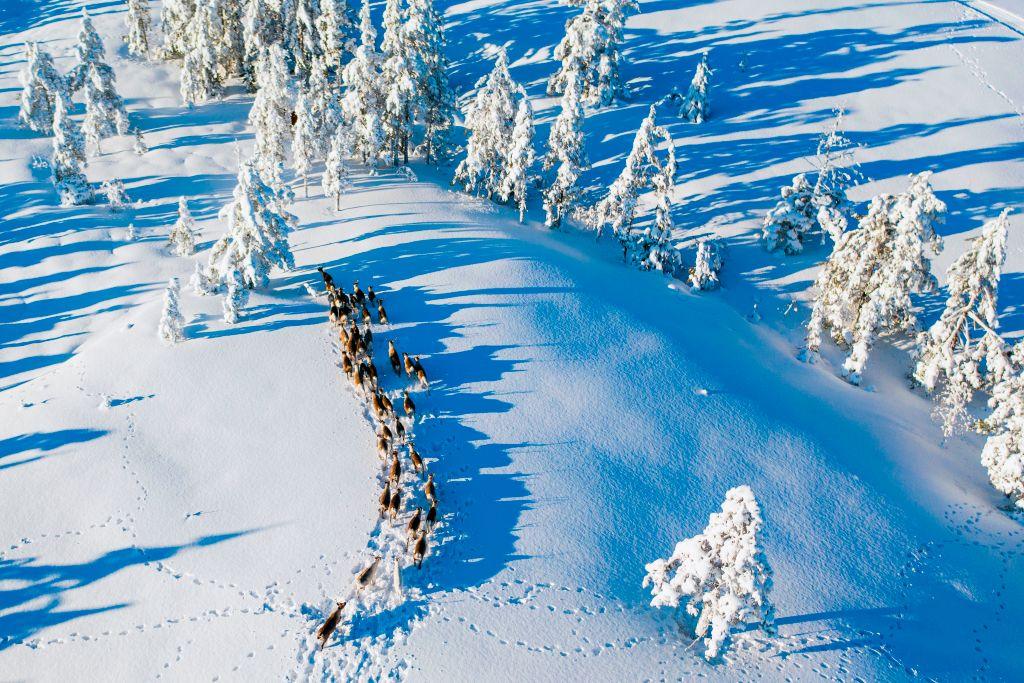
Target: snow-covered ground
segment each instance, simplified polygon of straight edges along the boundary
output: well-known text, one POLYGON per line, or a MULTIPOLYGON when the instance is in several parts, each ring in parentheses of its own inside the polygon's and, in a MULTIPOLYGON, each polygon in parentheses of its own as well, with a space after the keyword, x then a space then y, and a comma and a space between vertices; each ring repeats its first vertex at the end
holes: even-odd
MULTIPOLYGON (((50 183, 29 160, 49 154, 49 140, 18 129, 15 121, 23 41, 40 40, 68 67, 80 4, 24 1, 0 9, 0 179, 0 680, 248 680, 403 676, 423 680, 811 679, 864 680, 1019 680, 1024 674, 1014 617, 1024 606, 1020 524, 1005 513, 978 460, 978 437, 942 441, 927 399, 906 389, 904 352, 879 348, 859 389, 838 380, 834 362, 805 365, 795 358, 805 292, 823 250, 792 258, 766 254, 755 242, 760 218, 792 175, 804 169, 834 105, 844 105, 866 182, 855 197, 903 187, 907 173, 934 169, 936 189, 951 208, 939 273, 998 209, 1024 205, 1024 81, 1019 76, 1024 37, 960 2, 653 1, 628 23, 625 77, 633 81, 634 101, 589 114, 586 128, 595 189, 613 178, 649 103, 688 81, 700 50, 709 49, 715 71, 711 121, 695 128, 662 114, 679 146, 681 179, 675 217, 688 260, 696 238, 712 231, 728 240, 724 290, 707 296, 619 264, 614 247, 583 235, 519 225, 511 212, 447 190, 450 171, 415 167, 420 179, 360 175, 338 213, 317 189, 295 206, 302 227, 291 237, 298 267, 253 299, 241 325, 224 326, 218 299, 183 294, 189 341, 170 349, 155 334, 166 278, 191 274, 192 260, 169 256, 163 245, 180 195, 188 196, 207 248, 225 228, 216 215, 233 188, 238 156, 251 146, 245 94, 187 111, 179 102, 176 65, 128 60, 121 46, 121 2, 89 3, 134 120, 152 149, 136 158, 127 139, 110 142, 86 170, 93 182, 120 176, 139 207, 119 215, 98 207, 59 209, 50 183), (377 517, 379 463, 364 408, 343 378, 322 303, 305 293, 321 263, 344 283, 372 284, 384 296, 392 324, 374 333, 423 358, 433 389, 413 394, 421 413, 416 440, 437 480, 444 524, 422 570, 405 569, 406 602, 355 616, 345 635, 318 654, 311 632, 389 534, 377 517), (764 509, 780 635, 743 634, 722 663, 706 664, 670 614, 648 608, 642 566, 702 528, 729 486, 750 483, 764 509), (130 221, 142 237, 124 239, 130 221)), ((476 1, 446 5, 455 84, 463 92, 487 69, 491 46, 507 44, 514 73, 539 98, 568 9, 553 2, 476 1)), ((1010 254, 1001 289, 1004 332, 1022 331, 1023 218, 1011 216, 1010 254)))

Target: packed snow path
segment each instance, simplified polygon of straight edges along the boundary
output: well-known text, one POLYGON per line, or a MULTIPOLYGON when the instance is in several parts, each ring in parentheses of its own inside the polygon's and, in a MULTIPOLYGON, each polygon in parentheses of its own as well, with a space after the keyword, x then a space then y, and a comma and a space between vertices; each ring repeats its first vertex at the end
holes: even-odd
MULTIPOLYGON (((245 97, 186 111, 178 104, 174 66, 111 60, 153 151, 139 160, 114 144, 87 169, 93 182, 119 175, 142 206, 129 216, 97 208, 55 209, 52 188, 27 159, 48 152, 49 141, 13 129, 14 76, 25 37, 73 36, 74 20, 39 26, 5 40, 4 224, 0 254, 3 337, 0 454, 0 672, 35 680, 340 678, 354 671, 422 679, 685 678, 700 674, 724 680, 834 677, 843 680, 1020 679, 1020 639, 1011 618, 1024 607, 1020 526, 1001 512, 977 462, 977 440, 957 440, 940 449, 928 402, 905 391, 898 362, 875 364, 873 392, 846 386, 829 367, 799 364, 770 295, 743 284, 744 278, 784 289, 807 280, 798 264, 736 247, 723 294, 692 296, 656 276, 631 271, 590 239, 519 226, 507 211, 445 191, 446 176, 360 178, 338 214, 318 195, 297 205, 302 227, 292 238, 299 270, 274 278, 272 295, 255 296, 240 326, 222 326, 218 301, 183 295, 190 340, 170 350, 155 339, 163 282, 192 268, 161 249, 180 194, 190 197, 207 245, 224 230, 215 215, 234 182, 234 141, 247 145, 245 97), (308 646, 323 609, 348 589, 374 528, 379 462, 358 400, 343 391, 322 303, 309 301, 302 283, 316 284, 321 263, 347 286, 353 278, 384 292, 399 348, 421 353, 437 384, 416 404, 432 421, 418 445, 432 459, 445 505, 447 538, 415 578, 411 600, 370 620, 357 620, 320 655, 308 646), (729 486, 749 482, 764 509, 781 636, 741 635, 725 665, 706 665, 670 616, 650 609, 640 584, 644 564, 702 528, 729 486), (766 301, 761 324, 746 319, 754 297, 766 301), (121 238, 129 219, 141 230, 139 242, 121 238)), ((758 3, 649 4, 630 26, 671 26, 696 48, 720 31, 726 55, 738 34, 770 26, 782 46, 841 21, 829 50, 848 42, 863 72, 805 107, 824 110, 844 94, 855 100, 869 174, 897 187, 903 174, 934 162, 955 209, 979 215, 1020 199, 1018 82, 1005 76, 1018 63, 989 57, 1022 49, 1017 39, 952 2, 812 12, 811 4, 754 10, 758 3)), ((750 229, 743 221, 770 205, 782 177, 795 171, 815 126, 790 111, 801 127, 780 138, 772 116, 688 140, 732 157, 692 152, 685 228, 718 211, 724 231, 750 229), (774 145, 745 139, 775 134, 774 145)), ((453 50, 465 50, 472 29, 534 38, 499 14, 504 5, 451 6, 453 50)), ((595 151, 605 135, 628 141, 635 117, 604 115, 592 122, 595 151)), ((1019 295, 1020 241, 1013 241, 1007 304, 1019 295)), ((740 115, 744 85, 719 99, 719 116, 740 115)), ((113 53, 120 14, 97 19, 113 53)), ((801 77, 802 64, 775 65, 788 78, 801 77)), ((544 24, 560 28, 540 2, 544 24)), ((966 237, 959 223, 949 251, 966 237)))

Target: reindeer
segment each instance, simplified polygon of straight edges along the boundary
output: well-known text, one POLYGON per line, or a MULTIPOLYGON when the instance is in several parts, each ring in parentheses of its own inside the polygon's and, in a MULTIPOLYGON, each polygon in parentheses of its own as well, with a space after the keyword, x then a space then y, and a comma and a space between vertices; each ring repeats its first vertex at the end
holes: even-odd
POLYGON ((422 562, 427 550, 426 533, 421 531, 415 543, 413 554, 413 562, 417 564, 417 568, 421 570, 422 562))
POLYGON ((372 582, 382 557, 378 554, 371 564, 362 570, 357 576, 356 581, 359 589, 364 588, 372 582))
POLYGON ((342 369, 346 376, 352 377, 351 376, 354 370, 352 361, 349 355, 345 352, 343 352, 342 357, 342 369))
POLYGON ((406 525, 406 532, 409 539, 414 539, 420 527, 422 516, 422 507, 417 507, 415 512, 406 525))
POLYGON ((346 345, 346 350, 351 357, 357 358, 360 340, 355 334, 348 334, 346 345))
POLYGON ((393 435, 390 429, 386 424, 382 423, 380 429, 380 435, 385 436, 389 441, 393 441, 393 435))
POLYGON ((357 353, 362 356, 368 356, 368 350, 364 341, 361 337, 357 342, 356 349, 357 353))
MULTIPOLYGON (((393 405, 390 399, 385 394, 381 394, 381 401, 385 410, 388 415, 394 416, 394 410, 393 405)), ((376 382, 376 375, 374 379, 376 382)))
POLYGON ((414 403, 410 397, 408 390, 403 390, 404 395, 403 406, 406 415, 415 420, 415 412, 416 408, 414 403))
POLYGON ((401 489, 396 485, 395 489, 391 495, 389 507, 390 518, 392 522, 395 520, 401 509, 401 489))
POLYGON ((389 474, 389 481, 399 482, 401 477, 401 465, 397 450, 392 450, 392 454, 393 458, 389 474))
POLYGON ((386 414, 384 408, 379 392, 374 392, 371 397, 371 408, 378 419, 383 419, 386 414))
POLYGON ((379 323, 383 325, 389 325, 388 318, 383 304, 383 300, 382 298, 377 301, 378 319, 379 323))
POLYGON ((424 369, 421 364, 418 355, 413 362, 416 376, 420 384, 424 389, 428 388, 428 380, 424 369))
POLYGON ((433 530, 434 525, 436 524, 437 512, 437 507, 436 502, 432 502, 426 517, 426 525, 427 530, 433 530))
POLYGON ((380 517, 384 517, 386 511, 390 503, 391 492, 390 481, 388 481, 379 497, 379 511, 380 517))
POLYGON ((390 440, 383 435, 378 435, 377 448, 380 459, 383 461, 391 450, 391 445, 390 440))
POLYGON ((330 613, 323 624, 319 627, 316 633, 317 639, 320 644, 321 651, 336 629, 339 623, 344 609, 346 605, 346 601, 339 601, 330 613))
POLYGON ((326 291, 330 293, 335 290, 335 284, 333 278, 322 266, 318 266, 317 270, 321 274, 325 287, 326 291))
POLYGON ((413 364, 412 360, 407 353, 403 352, 402 354, 405 372, 410 376, 415 376, 415 368, 413 364))
POLYGON ((432 504, 432 506, 436 504, 437 500, 437 496, 434 481, 434 474, 429 474, 423 490, 426 497, 432 504))
POLYGON ((347 350, 347 348, 350 336, 348 331, 343 324, 339 328, 339 341, 343 350, 347 350))
POLYGON ((363 389, 364 378, 362 365, 358 365, 355 369, 353 376, 353 383, 356 389, 361 390, 363 389))
POLYGON ((372 350, 373 334, 372 329, 368 326, 363 336, 366 347, 368 350, 372 350))
POLYGON ((367 298, 371 303, 375 301, 376 297, 372 284, 367 289, 367 298))
POLYGON ((332 302, 329 311, 329 319, 331 323, 336 325, 339 323, 341 316, 341 311, 337 304, 332 302))
POLYGON ((351 324, 350 335, 353 339, 354 338, 357 342, 362 340, 362 334, 357 324, 353 321, 351 324))
POLYGON ((359 288, 358 281, 354 281, 353 288, 352 297, 356 304, 362 305, 366 297, 365 296, 364 292, 359 288))
POLYGON ((410 459, 414 469, 420 475, 425 468, 422 460, 413 443, 409 442, 408 446, 410 459))
POLYGON ((389 339, 387 342, 387 356, 391 363, 391 368, 398 377, 401 377, 401 360, 398 359, 398 352, 394 346, 394 342, 389 339))
POLYGON ((372 324, 372 319, 369 311, 365 305, 362 305, 361 312, 362 317, 364 324, 368 326, 372 324))

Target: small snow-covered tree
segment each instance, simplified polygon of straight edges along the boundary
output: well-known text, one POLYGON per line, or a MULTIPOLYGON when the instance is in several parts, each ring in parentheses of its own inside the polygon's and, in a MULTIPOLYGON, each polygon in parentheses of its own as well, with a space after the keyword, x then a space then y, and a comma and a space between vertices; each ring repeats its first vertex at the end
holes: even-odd
POLYGON ((350 189, 351 185, 346 159, 350 154, 351 144, 348 138, 347 130, 339 129, 333 139, 330 152, 326 161, 322 182, 325 195, 334 198, 336 210, 340 210, 341 196, 350 189))
POLYGON ((653 607, 677 607, 684 601, 687 614, 696 619, 695 635, 704 641, 706 658, 711 661, 720 655, 732 630, 752 620, 768 635, 775 634, 774 611, 769 595, 772 584, 772 572, 764 552, 761 536, 763 521, 760 508, 750 488, 744 485, 730 489, 727 493, 720 512, 711 514, 709 523, 702 533, 678 543, 669 559, 656 559, 647 565, 643 587, 650 587, 653 607))
POLYGON ((249 115, 249 123, 255 128, 255 141, 254 160, 263 180, 278 187, 282 182, 280 171, 286 157, 286 144, 291 135, 291 119, 293 95, 290 77, 288 73, 284 52, 280 46, 274 44, 268 50, 257 74, 259 88, 249 115))
POLYGON ((723 266, 723 257, 720 245, 715 240, 703 240, 698 245, 694 266, 690 269, 689 280, 692 287, 699 291, 707 291, 715 289, 720 285, 719 274, 723 266))
POLYGON ((637 211, 639 196, 650 184, 651 180, 661 167, 655 152, 659 136, 667 139, 667 132, 656 124, 655 106, 651 105, 649 112, 636 133, 631 150, 619 175, 609 188, 607 195, 588 213, 587 222, 601 236, 605 226, 609 226, 622 245, 624 260, 627 256, 632 240, 632 227, 637 211))
POLYGON ((127 31, 125 40, 129 54, 137 57, 146 58, 149 54, 149 33, 151 29, 151 18, 148 4, 148 0, 127 0, 127 11, 125 20, 127 31))
MULTIPOLYGON (((1024 372, 1019 367, 1010 372, 1004 373, 994 386, 989 403, 993 413, 980 424, 983 431, 989 434, 981 454, 981 463, 987 468, 990 480, 994 487, 1012 500, 1014 506, 1019 510, 1024 509, 1024 372)), ((1019 361, 1024 354, 1024 344, 1018 342, 1012 355, 1019 361)))
POLYGON ((102 72, 109 72, 109 80, 113 80, 112 70, 105 60, 105 49, 101 38, 95 29, 87 10, 83 8, 81 26, 78 35, 78 42, 75 46, 75 51, 77 58, 77 64, 68 72, 67 81, 69 92, 75 93, 85 85, 90 73, 90 67, 95 66, 102 72))
POLYGON ((196 294, 206 296, 215 294, 218 290, 219 284, 202 266, 197 260, 194 265, 194 272, 190 279, 189 283, 193 290, 196 294))
POLYGON ((53 128, 55 101, 59 93, 66 101, 70 101, 65 80, 55 68, 52 57, 48 52, 39 48, 37 43, 31 42, 26 47, 26 64, 19 77, 23 88, 20 101, 19 120, 21 124, 36 132, 49 134, 53 128))
POLYGON ((358 29, 356 13, 346 0, 320 0, 320 11, 315 20, 318 40, 318 51, 325 63, 331 78, 340 77, 342 66, 353 57, 358 44, 358 29))
POLYGON ((300 92, 296 103, 295 114, 296 119, 292 147, 292 164, 296 174, 301 178, 305 195, 308 199, 308 177, 316 160, 318 148, 318 132, 306 93, 300 92))
MULTIPOLYGON (((659 171, 654 176, 651 180, 656 200, 654 223, 642 233, 633 249, 634 257, 641 269, 648 270, 657 270, 670 275, 677 273, 682 267, 681 254, 671 242, 673 226, 671 214, 671 206, 676 168, 675 152, 672 140, 668 138, 666 160, 659 171)), ((721 258, 719 254, 719 268, 721 258)))
POLYGON ((762 228, 762 240, 766 248, 770 251, 781 249, 788 255, 801 253, 808 235, 815 229, 817 210, 814 200, 814 189, 808 180, 806 174, 799 174, 793 178, 791 185, 782 188, 780 201, 766 214, 762 228))
POLYGON ((854 176, 850 169, 854 164, 851 148, 853 144, 843 132, 844 110, 836 107, 832 122, 819 138, 816 163, 818 171, 813 193, 814 203, 817 209, 817 222, 822 232, 821 240, 823 245, 827 234, 835 243, 847 228, 851 202, 847 197, 847 189, 854 183, 854 176))
POLYGON ((168 236, 168 242, 174 253, 179 256, 189 256, 195 253, 195 221, 191 214, 185 197, 179 197, 177 219, 168 236))
POLYGON ((1001 215, 984 226, 981 234, 947 270, 948 299, 943 313, 929 329, 918 336, 914 377, 930 393, 942 384, 936 416, 941 420, 946 437, 963 430, 968 426, 967 406, 977 390, 989 388, 1003 375, 1013 371, 1004 340, 998 334, 997 292, 1002 268, 1005 261, 1008 223, 1006 209, 1001 215))
POLYGON ((372 22, 368 0, 364 0, 360 12, 360 44, 353 59, 343 68, 342 79, 346 89, 341 102, 345 120, 353 134, 354 152, 362 158, 363 162, 375 165, 383 145, 382 119, 384 106, 380 72, 381 57, 376 48, 376 30, 372 22))
POLYGON ((112 211, 118 212, 124 210, 130 202, 130 200, 125 190, 123 182, 119 177, 103 182, 100 189, 103 195, 107 200, 108 206, 112 211))
POLYGON ((533 110, 528 98, 523 96, 519 102, 515 121, 505 155, 504 167, 499 196, 503 202, 512 201, 518 209, 520 222, 524 222, 528 189, 532 169, 536 156, 533 144, 534 131, 533 110))
POLYGON ((685 120, 699 124, 704 122, 709 116, 710 111, 709 102, 709 77, 713 74, 708 65, 708 52, 704 51, 686 95, 682 100, 678 115, 685 120))
POLYGON ((935 224, 943 220, 946 205, 936 197, 929 182, 930 172, 912 176, 909 190, 897 196, 881 195, 873 199, 867 214, 857 229, 843 234, 815 281, 815 296, 806 336, 808 353, 815 353, 819 349, 822 335, 827 329, 836 343, 850 350, 842 373, 852 384, 859 384, 870 350, 878 336, 915 332, 918 324, 910 294, 933 291, 937 284, 930 270, 929 254, 941 250, 941 241, 935 233, 935 224))
POLYGON ((190 43, 189 30, 192 17, 196 10, 197 0, 164 0, 162 7, 160 21, 164 38, 164 42, 160 52, 162 57, 166 59, 179 58, 183 57, 189 49, 190 43))
POLYGON ((466 191, 489 198, 501 191, 501 182, 505 171, 506 153, 514 129, 517 112, 517 97, 525 99, 525 94, 509 73, 506 52, 502 49, 497 52, 494 66, 490 73, 476 83, 477 92, 474 97, 466 106, 464 127, 469 131, 465 156, 456 169, 452 183, 462 185, 466 191))
POLYGON ((295 267, 287 236, 295 226, 297 218, 286 210, 287 199, 283 190, 276 189, 264 182, 253 161, 241 163, 232 202, 224 208, 228 219, 227 233, 212 247, 207 276, 214 281, 227 283, 226 278, 234 271, 239 272, 243 285, 250 288, 266 285, 269 281, 269 272, 275 266, 288 271, 295 267))
POLYGON ((240 319, 242 310, 248 301, 249 291, 242 276, 236 268, 232 268, 226 276, 226 280, 224 297, 222 302, 223 316, 224 321, 229 324, 236 324, 240 319))
POLYGON ((419 112, 423 127, 420 149, 429 165, 449 155, 449 138, 454 119, 455 105, 449 82, 443 16, 436 10, 433 0, 409 0, 406 20, 403 30, 407 46, 407 58, 411 64, 410 69, 415 75, 414 109, 419 112))
POLYGON ((580 191, 577 185, 580 174, 589 166, 583 144, 583 107, 579 97, 578 78, 570 78, 561 99, 561 110, 550 129, 547 152, 544 163, 545 170, 558 166, 554 180, 544 192, 544 204, 547 226, 551 228, 558 227, 564 218, 569 215, 577 205, 580 191))
POLYGON ((63 206, 86 204, 93 202, 93 191, 81 169, 86 160, 84 138, 77 124, 68 114, 63 94, 58 93, 55 102, 53 136, 53 154, 51 162, 51 168, 53 184, 59 195, 63 206))
POLYGON ((85 85, 85 115, 82 126, 88 146, 97 153, 102 152, 100 147, 102 139, 118 134, 127 134, 130 128, 130 123, 121 98, 114 87, 112 70, 99 68, 95 63, 90 65, 85 85))
POLYGON ((141 156, 145 154, 150 150, 141 130, 137 128, 131 131, 133 138, 133 151, 136 155, 141 156))
POLYGON ((639 9, 635 0, 584 0, 567 4, 583 6, 582 13, 568 20, 565 27, 565 35, 555 50, 554 56, 560 63, 559 69, 550 78, 548 84, 548 95, 563 94, 571 72, 579 73, 580 79, 580 97, 583 104, 607 106, 615 99, 625 97, 628 93, 619 76, 620 51, 619 46, 622 40, 622 32, 627 14, 639 9))
POLYGON ((184 317, 180 311, 179 303, 180 287, 177 277, 173 277, 168 280, 168 285, 165 291, 162 315, 158 328, 158 336, 165 344, 174 345, 184 340, 184 317))

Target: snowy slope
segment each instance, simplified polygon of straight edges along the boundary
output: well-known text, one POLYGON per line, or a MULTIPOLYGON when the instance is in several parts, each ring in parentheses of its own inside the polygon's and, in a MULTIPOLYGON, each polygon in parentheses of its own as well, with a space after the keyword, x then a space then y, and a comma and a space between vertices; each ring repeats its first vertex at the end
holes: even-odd
MULTIPOLYGON (((338 214, 318 193, 296 205, 302 228, 291 239, 298 267, 253 300, 243 324, 224 327, 217 300, 184 294, 190 341, 170 350, 154 338, 165 278, 190 274, 192 261, 168 256, 162 246, 179 195, 189 196, 207 247, 224 229, 215 216, 233 187, 237 149, 249 146, 244 95, 188 111, 178 103, 175 66, 129 62, 120 51, 120 4, 92 4, 123 92, 153 151, 137 159, 124 139, 88 167, 91 181, 120 176, 141 207, 121 216, 99 208, 58 209, 46 178, 28 165, 31 154, 48 155, 49 141, 16 129, 16 77, 24 39, 43 40, 68 63, 77 5, 14 8, 4 18, 0 176, 4 179, 0 258, 0 678, 39 680, 244 680, 407 676, 411 679, 661 679, 704 675, 718 679, 1019 679, 1023 674, 1012 616, 1024 606, 1020 525, 1002 512, 978 462, 979 439, 957 439, 941 447, 928 402, 905 388, 901 353, 881 350, 869 366, 866 392, 837 380, 828 362, 808 367, 793 357, 803 308, 784 316, 792 296, 801 299, 822 251, 793 260, 765 254, 753 241, 760 217, 792 174, 802 170, 833 104, 846 103, 864 174, 872 180, 857 195, 901 187, 903 175, 930 167, 951 211, 941 271, 985 218, 1021 201, 1021 37, 956 2, 864 5, 788 2, 647 2, 628 30, 635 102, 590 116, 587 129, 595 186, 612 179, 648 104, 690 76, 698 50, 710 47, 718 81, 711 122, 699 128, 672 124, 682 158, 677 222, 684 245, 711 229, 730 240, 724 292, 703 296, 618 263, 613 248, 583 236, 518 225, 508 211, 447 191, 448 175, 417 167, 418 183, 393 174, 360 178, 338 214), (322 307, 304 292, 318 265, 383 292, 393 325, 374 332, 421 357, 434 382, 431 393, 418 392, 417 442, 438 480, 444 539, 419 570, 404 570, 408 601, 353 619, 350 636, 315 654, 311 634, 332 599, 341 599, 383 535, 376 519, 378 461, 365 411, 341 377, 322 307), (725 664, 707 665, 669 615, 653 611, 640 585, 643 564, 701 529, 729 486, 749 482, 764 507, 781 636, 742 635, 725 664), (123 239, 130 220, 143 239, 123 239), (763 321, 747 320, 756 301, 763 321)), ((506 3, 482 1, 447 6, 457 85, 465 90, 486 68, 487 45, 509 43, 514 71, 539 96, 567 10, 552 2, 506 3)), ((1015 217, 1003 294, 1004 330, 1020 331, 1021 218, 1015 217)))

